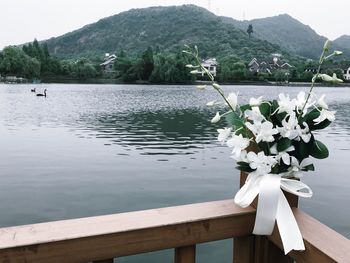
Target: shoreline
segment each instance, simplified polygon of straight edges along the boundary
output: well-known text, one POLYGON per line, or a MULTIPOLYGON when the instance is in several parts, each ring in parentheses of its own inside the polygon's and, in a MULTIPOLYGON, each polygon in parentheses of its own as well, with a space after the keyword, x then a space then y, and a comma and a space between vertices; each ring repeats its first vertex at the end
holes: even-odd
MULTIPOLYGON (((28 82, 14 83, 15 82, 8 83, 4 82, 0 82, 0 84, 17 85, 23 85, 52 84, 86 84, 107 85, 111 84, 122 85, 158 85, 169 86, 180 85, 184 86, 207 85, 211 85, 211 81, 198 81, 191 83, 152 83, 145 81, 139 81, 132 83, 128 83, 120 81, 114 79, 97 78, 93 79, 80 80, 76 79, 45 79, 40 82, 32 83, 28 82)), ((309 86, 312 82, 289 82, 287 83, 283 82, 261 81, 239 81, 241 82, 224 83, 220 83, 221 86, 269 86, 302 87, 309 86)), ((320 82, 315 84, 315 86, 320 87, 350 87, 350 82, 340 83, 342 84, 338 84, 324 83, 320 82)))

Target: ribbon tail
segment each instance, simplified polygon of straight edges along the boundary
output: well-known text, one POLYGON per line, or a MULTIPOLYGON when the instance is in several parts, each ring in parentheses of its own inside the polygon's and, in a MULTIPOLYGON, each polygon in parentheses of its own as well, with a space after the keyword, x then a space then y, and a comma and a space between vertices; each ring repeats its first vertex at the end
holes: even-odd
POLYGON ((277 211, 278 209, 281 177, 277 175, 268 174, 264 176, 260 183, 259 188, 258 206, 257 209, 255 223, 254 227, 253 234, 260 235, 271 235, 275 224, 277 211))
POLYGON ((305 250, 303 239, 296 221, 288 202, 283 193, 281 189, 278 201, 278 206, 276 218, 279 231, 283 245, 284 251, 286 255, 292 250, 305 250))

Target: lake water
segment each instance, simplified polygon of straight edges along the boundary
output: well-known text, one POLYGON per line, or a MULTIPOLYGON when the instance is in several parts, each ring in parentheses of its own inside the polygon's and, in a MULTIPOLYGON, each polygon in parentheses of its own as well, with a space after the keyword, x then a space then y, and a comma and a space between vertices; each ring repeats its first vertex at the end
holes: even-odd
MULTIPOLYGON (((228 148, 220 146, 216 141, 216 126, 209 123, 215 111, 205 108, 205 103, 218 97, 214 90, 201 92, 190 86, 84 85, 0 85, 0 227, 99 215, 232 198, 238 189, 239 173, 236 169, 228 148), (39 91, 47 89, 48 98, 37 97, 29 90, 34 87, 39 91)), ((350 174, 349 170, 350 150, 350 88, 316 88, 316 94, 326 93, 331 108, 337 111, 337 120, 327 129, 317 133, 317 137, 329 146, 330 158, 323 160, 315 160, 316 171, 305 175, 302 180, 314 190, 313 199, 301 200, 302 209, 349 238, 350 234, 350 213, 348 204, 350 199, 350 174)), ((270 99, 283 92, 295 95, 301 90, 307 91, 307 87, 270 87, 226 86, 225 92, 234 91, 239 92, 239 99, 246 102, 249 97, 262 95, 270 99)), ((231 241, 221 241, 198 246, 198 262, 231 262, 231 241)), ((121 259, 117 262, 170 262, 173 254, 169 250, 121 259)))

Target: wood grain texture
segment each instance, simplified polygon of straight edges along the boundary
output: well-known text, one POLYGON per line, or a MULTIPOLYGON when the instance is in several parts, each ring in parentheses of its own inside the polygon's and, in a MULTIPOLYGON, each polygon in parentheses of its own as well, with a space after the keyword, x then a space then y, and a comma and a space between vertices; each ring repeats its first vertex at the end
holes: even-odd
MULTIPOLYGON (((308 215, 297 208, 293 208, 293 212, 304 240, 306 251, 291 251, 288 255, 299 263, 329 262, 348 263, 350 262, 350 240, 328 227, 309 215, 308 215)), ((282 243, 276 227, 275 228, 272 235, 267 238, 282 250, 282 243)))
POLYGON ((252 232, 255 214, 255 210, 251 208, 243 209, 233 203, 233 200, 220 201, 149 210, 96 217, 69 220, 0 229, 0 262, 10 263, 15 262, 48 262, 52 263, 61 262, 81 262, 94 261, 177 247, 187 246, 199 243, 247 235, 252 232))
POLYGON ((194 245, 190 245, 192 246, 188 246, 175 248, 175 254, 174 263, 195 263, 196 259, 196 246, 194 245))

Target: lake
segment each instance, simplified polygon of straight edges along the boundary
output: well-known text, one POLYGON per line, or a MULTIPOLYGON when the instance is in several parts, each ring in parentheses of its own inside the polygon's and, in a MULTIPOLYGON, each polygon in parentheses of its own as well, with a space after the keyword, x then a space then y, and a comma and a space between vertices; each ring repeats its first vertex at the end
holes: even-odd
MULTIPOLYGON (((230 157, 230 150, 216 143, 216 129, 224 124, 213 125, 209 122, 217 110, 204 106, 208 101, 220 98, 213 90, 199 91, 193 86, 94 85, 43 84, 37 85, 4 85, 0 86, 0 168, 0 227, 108 214, 145 209, 233 198, 239 186, 239 172, 234 169, 235 163, 230 157), (29 90, 35 87, 38 92, 47 89, 47 98, 37 97, 29 90)), ((330 127, 317 133, 317 137, 329 147, 330 157, 324 160, 315 160, 316 171, 305 174, 302 180, 314 190, 313 199, 301 200, 300 208, 350 239, 350 212, 347 208, 350 197, 350 174, 348 165, 350 158, 350 88, 316 88, 316 94, 327 94, 330 107, 337 111, 336 120, 330 127)), ((281 91, 295 96, 300 90, 308 91, 306 87, 225 86, 225 92, 235 91, 239 93, 239 100, 247 102, 250 96, 257 97, 261 95, 268 99, 275 98, 281 91)), ((231 262, 232 241, 221 241, 198 246, 198 262, 231 262)), ((117 262, 158 262, 171 261, 172 254, 169 250, 121 259, 117 262)))

